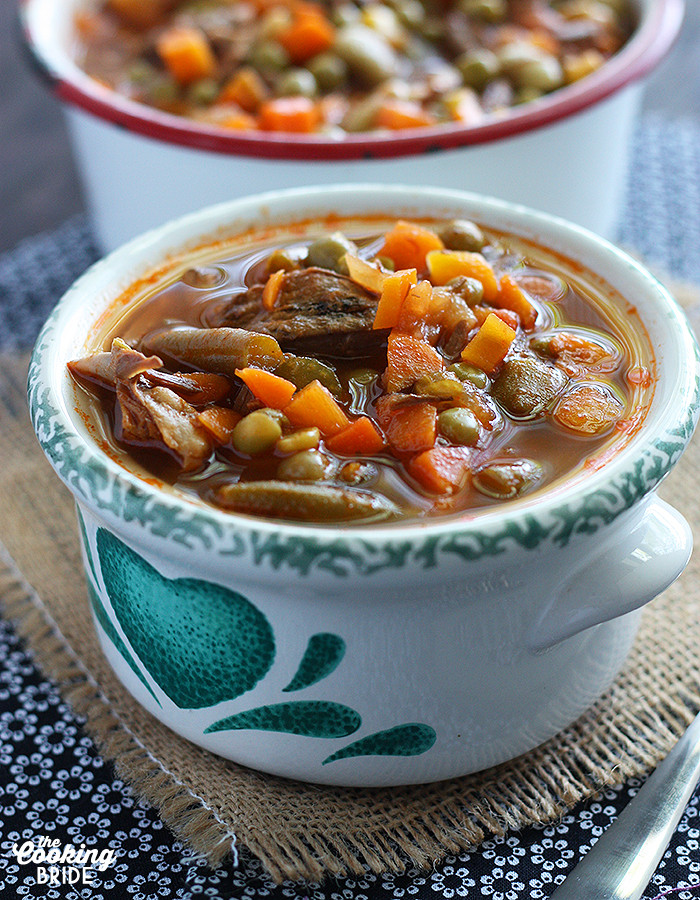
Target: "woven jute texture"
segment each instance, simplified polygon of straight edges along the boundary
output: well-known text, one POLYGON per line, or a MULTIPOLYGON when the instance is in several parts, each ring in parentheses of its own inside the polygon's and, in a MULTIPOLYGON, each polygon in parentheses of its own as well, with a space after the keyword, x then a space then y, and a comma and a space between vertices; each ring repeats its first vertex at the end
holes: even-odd
MULTIPOLYGON (((172 830, 215 865, 241 843, 260 859, 275 879, 319 881, 328 875, 398 872, 410 865, 429 867, 446 855, 476 846, 486 835, 555 820, 569 807, 606 786, 646 773, 663 757, 700 707, 700 553, 696 553, 682 578, 646 609, 637 641, 625 669, 607 695, 570 728, 522 758, 476 775, 430 785, 378 790, 342 789, 298 783, 261 774, 220 759, 176 736, 137 705, 114 676, 99 647, 92 625, 80 563, 75 514, 71 498, 44 461, 28 422, 24 397, 25 359, 0 357, 0 540, 0 592, 6 615, 14 619, 46 674, 56 680, 105 757, 115 763, 119 775, 156 808, 172 830)), ((686 515, 697 538, 700 533, 700 435, 662 488, 662 495, 686 515)))

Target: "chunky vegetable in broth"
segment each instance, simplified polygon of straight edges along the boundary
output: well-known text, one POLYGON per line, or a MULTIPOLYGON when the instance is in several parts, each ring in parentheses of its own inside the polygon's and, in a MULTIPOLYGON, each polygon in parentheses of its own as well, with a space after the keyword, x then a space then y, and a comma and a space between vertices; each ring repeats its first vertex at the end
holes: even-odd
POLYGON ((104 335, 103 348, 68 365, 76 381, 98 399, 107 432, 144 469, 225 510, 288 520, 367 523, 459 514, 520 498, 597 464, 638 427, 650 400, 652 380, 649 346, 631 307, 606 305, 593 279, 562 261, 556 266, 533 247, 508 236, 490 235, 470 220, 435 223, 397 221, 378 234, 357 234, 357 226, 303 241, 288 239, 182 268, 179 278, 132 303, 104 335))
POLYGON ((626 42, 634 25, 629 0, 330 0, 326 2, 263 0, 109 0, 95 12, 82 12, 77 19, 79 38, 77 60, 88 74, 129 98, 175 114, 228 129, 337 135, 376 130, 401 130, 451 123, 471 125, 577 81, 595 71, 626 42))

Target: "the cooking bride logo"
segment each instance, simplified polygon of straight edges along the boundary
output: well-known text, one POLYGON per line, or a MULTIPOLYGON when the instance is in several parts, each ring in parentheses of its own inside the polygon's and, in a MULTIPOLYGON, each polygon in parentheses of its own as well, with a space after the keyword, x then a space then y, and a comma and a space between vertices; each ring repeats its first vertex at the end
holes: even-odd
POLYGON ((61 845, 60 839, 52 839, 46 836, 38 836, 18 844, 13 844, 12 851, 15 855, 19 864, 24 865, 32 864, 36 866, 36 883, 56 886, 64 884, 78 884, 93 885, 94 869, 103 872, 114 863, 115 853, 113 849, 98 850, 93 848, 87 849, 84 843, 77 847, 72 844, 61 845))

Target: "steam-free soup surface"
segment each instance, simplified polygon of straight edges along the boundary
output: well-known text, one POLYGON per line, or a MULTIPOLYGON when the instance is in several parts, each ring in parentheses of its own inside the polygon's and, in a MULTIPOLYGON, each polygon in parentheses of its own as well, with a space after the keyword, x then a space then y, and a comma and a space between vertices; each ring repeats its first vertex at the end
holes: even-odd
POLYGON ((129 307, 92 354, 68 365, 77 382, 89 391, 114 447, 154 475, 224 510, 293 521, 372 523, 458 514, 515 500, 593 467, 631 434, 642 419, 651 394, 651 363, 641 327, 626 304, 611 305, 597 281, 508 236, 491 236, 471 221, 429 223, 399 221, 377 233, 330 231, 314 239, 276 243, 183 267, 175 280, 129 307))

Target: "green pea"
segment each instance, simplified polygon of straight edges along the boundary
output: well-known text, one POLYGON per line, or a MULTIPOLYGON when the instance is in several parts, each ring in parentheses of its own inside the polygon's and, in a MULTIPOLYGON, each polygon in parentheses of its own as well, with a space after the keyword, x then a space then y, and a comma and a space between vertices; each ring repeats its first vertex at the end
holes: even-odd
POLYGON ((453 443, 464 445, 473 446, 478 442, 480 432, 479 423, 472 411, 465 408, 454 408, 442 411, 437 418, 439 433, 453 443))
POLYGON ((501 71, 505 76, 515 79, 517 71, 527 65, 541 60, 545 55, 541 49, 526 41, 520 40, 515 40, 506 44, 498 50, 497 57, 501 71))
POLYGON ((463 388, 462 384, 458 379, 451 375, 441 372, 442 373, 428 374, 419 377, 415 382, 413 386, 413 392, 421 396, 426 396, 453 400, 459 397, 463 394, 463 388))
POLYGON ((447 249, 474 252, 479 251, 484 247, 486 240, 482 231, 475 223, 469 220, 461 219, 451 221, 438 232, 439 236, 445 245, 447 249))
POLYGON ((209 106, 215 101, 219 93, 219 86, 215 79, 209 78, 204 78, 196 81, 188 87, 186 96, 188 101, 193 104, 199 106, 209 106))
POLYGON ((466 276, 458 276, 449 281, 446 286, 453 293, 465 301, 469 307, 478 305, 482 303, 484 290, 482 283, 477 279, 466 276))
POLYGON ((290 64, 290 59, 289 55, 283 46, 275 41, 267 40, 269 41, 263 41, 253 46, 247 56, 247 62, 260 72, 270 74, 281 72, 290 64))
POLYGON ((332 467, 330 460, 317 449, 308 449, 296 453, 280 462, 277 471, 277 477, 283 480, 300 481, 318 481, 326 478, 332 467))
POLYGON ((473 476, 473 486, 482 493, 496 499, 511 499, 521 495, 535 486, 542 476, 543 470, 541 464, 526 458, 504 461, 495 461, 485 466, 473 476))
POLYGON ((336 232, 330 235, 320 238, 309 245, 307 253, 307 265, 329 269, 345 275, 348 271, 344 258, 347 253, 355 254, 357 250, 356 245, 340 232, 336 232))
POLYGON ((281 438, 277 443, 276 447, 277 451, 283 454, 291 454, 307 450, 316 449, 320 442, 320 432, 318 428, 314 427, 313 428, 301 429, 281 438))
POLYGON ((334 49, 337 55, 341 57, 358 80, 370 87, 378 85, 396 75, 398 70, 398 63, 396 55, 386 40, 371 28, 361 24, 353 24, 337 31, 334 49))
POLYGON ((290 423, 287 417, 282 410, 274 408, 269 408, 265 407, 255 411, 265 414, 279 424, 282 429, 290 427, 290 423))
POLYGON ((341 124, 344 131, 351 133, 367 131, 373 128, 378 109, 383 101, 383 97, 377 91, 360 100, 350 105, 343 119, 341 124))
POLYGON ((128 67, 127 76, 132 83, 141 85, 146 84, 158 75, 157 71, 153 65, 142 59, 137 59, 128 67))
POLYGON ((166 107, 176 103, 180 96, 180 92, 179 87, 175 80, 169 75, 163 73, 158 75, 148 86, 147 92, 149 101, 156 106, 166 107))
POLYGON ((532 351, 542 356, 550 358, 554 355, 551 350, 551 345, 552 337, 551 336, 544 336, 534 337, 529 341, 529 346, 532 351))
POLYGON ((313 58, 309 64, 309 70, 313 75, 319 88, 322 92, 327 93, 337 90, 345 85, 348 75, 348 67, 344 60, 332 53, 323 53, 313 58))
POLYGON ((541 58, 530 60, 517 67, 512 77, 521 91, 535 91, 546 93, 554 90, 563 84, 564 77, 560 62, 553 56, 544 54, 541 58))
POLYGON ((485 372, 470 364, 463 362, 459 362, 453 364, 448 367, 447 371, 455 375, 461 381, 468 381, 476 387, 480 389, 485 389, 488 385, 489 379, 485 372))
POLYGON ((272 449, 283 433, 280 423, 274 418, 263 411, 259 410, 250 413, 238 422, 232 433, 232 442, 234 447, 238 452, 252 456, 260 455, 272 449))
POLYGON ((278 96, 298 96, 312 97, 316 95, 318 88, 316 81, 312 73, 308 69, 300 68, 293 68, 281 74, 275 83, 275 91, 278 96))
POLYGON ((456 65, 460 72, 465 85, 479 91, 483 89, 485 85, 500 73, 500 65, 497 55, 485 48, 477 48, 465 52, 457 58, 456 65))
POLYGON ((522 87, 517 92, 514 98, 514 103, 518 105, 529 103, 541 98, 543 95, 543 91, 532 87, 522 87))

